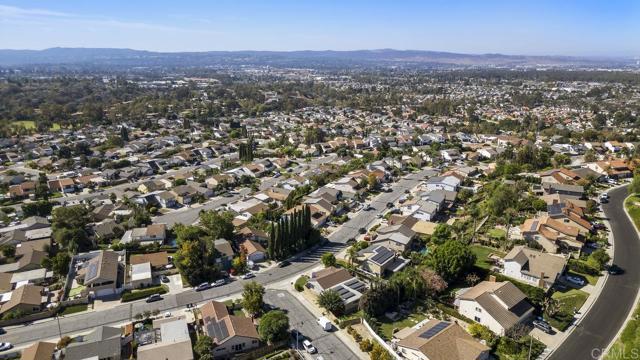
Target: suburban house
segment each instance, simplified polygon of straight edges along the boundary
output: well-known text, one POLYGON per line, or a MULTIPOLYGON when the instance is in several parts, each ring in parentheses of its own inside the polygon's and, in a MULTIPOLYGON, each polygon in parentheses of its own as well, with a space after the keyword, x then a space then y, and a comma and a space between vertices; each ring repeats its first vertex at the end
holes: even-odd
POLYGON ((56 344, 51 342, 38 341, 28 346, 22 350, 20 360, 52 360, 56 349, 56 344))
POLYGON ((165 251, 160 252, 140 254, 132 254, 129 259, 130 265, 136 265, 140 264, 149 263, 153 271, 154 270, 160 270, 165 268, 169 263, 169 254, 165 251))
POLYGON ((76 191, 76 184, 73 179, 69 178, 62 178, 60 179, 48 181, 48 185, 49 189, 53 192, 72 193, 76 191))
POLYGON ((149 286, 153 283, 153 279, 151 265, 150 261, 145 263, 135 264, 130 264, 130 283, 133 288, 140 288, 149 286))
POLYGON ((400 330, 393 337, 399 341, 394 341, 398 352, 405 358, 411 360, 447 360, 451 359, 464 360, 484 360, 489 359, 489 354, 491 349, 474 338, 456 323, 434 319, 430 319, 424 321, 413 327, 400 330))
POLYGON ((584 190, 583 186, 557 183, 542 183, 542 187, 545 194, 558 194, 575 197, 579 199, 584 197, 584 190))
POLYGON ((154 201, 162 207, 165 208, 171 208, 176 206, 177 204, 177 198, 175 194, 171 191, 159 191, 155 193, 153 193, 153 197, 154 201))
POLYGON ((336 291, 340 296, 345 306, 345 312, 348 313, 357 310, 359 300, 367 287, 364 283, 350 274, 349 271, 343 268, 339 269, 334 267, 329 267, 312 273, 307 286, 318 295, 324 291, 331 289, 336 291))
POLYGON ((171 192, 175 197, 177 202, 183 205, 188 205, 192 203, 194 197, 197 193, 195 189, 189 185, 181 185, 173 188, 171 192))
POLYGON ((557 202, 547 206, 547 212, 550 217, 570 226, 577 228, 580 232, 581 235, 586 235, 592 231, 593 231, 593 226, 584 216, 584 208, 579 207, 572 202, 557 202))
POLYGON ((503 259, 503 274, 514 279, 546 290, 552 287, 553 285, 564 272, 567 262, 566 258, 560 255, 551 254, 528 248, 524 246, 515 246, 503 259))
POLYGON ((0 315, 3 315, 9 312, 19 311, 23 313, 32 313, 41 311, 43 304, 48 302, 47 294, 44 293, 44 287, 28 284, 19 287, 16 289, 8 293, 2 294, 0 298, 1 305, 0 306, 0 315))
POLYGON ((255 241, 248 239, 239 244, 241 251, 246 251, 247 260, 256 263, 260 262, 265 260, 267 256, 267 252, 261 244, 255 241))
POLYGON ((163 244, 166 238, 166 224, 151 224, 146 227, 142 228, 134 228, 125 232, 120 242, 125 244, 129 243, 137 243, 141 245, 148 245, 156 243, 163 244))
POLYGON ((230 242, 225 239, 216 239, 214 242, 214 246, 216 250, 220 256, 216 257, 216 263, 220 265, 221 269, 226 270, 231 267, 231 262, 235 254, 230 242))
POLYGON ((120 256, 117 252, 101 250, 92 258, 86 261, 77 274, 77 278, 86 288, 82 290, 87 294, 92 293, 97 297, 111 295, 115 294, 122 283, 124 271, 124 267, 120 262, 120 256))
POLYGON ((529 241, 534 241, 540 245, 546 252, 555 253, 562 249, 569 251, 580 251, 584 243, 584 238, 580 233, 579 229, 552 218, 547 215, 536 218, 528 219, 519 227, 524 238, 529 241))
POLYGON ((85 360, 89 359, 110 360, 121 360, 121 329, 116 327, 100 326, 87 335, 77 338, 62 350, 63 360, 85 360))
POLYGON ((13 199, 24 198, 29 196, 35 194, 36 183, 33 181, 26 181, 16 185, 11 185, 9 188, 9 197, 13 199))
POLYGON ((460 314, 485 326, 498 335, 502 336, 515 325, 528 321, 534 310, 533 306, 528 302, 525 295, 514 285, 510 282, 484 281, 471 288, 463 289, 458 292, 455 302, 460 314))
POLYGON ((461 157, 460 153, 458 149, 445 149, 440 151, 440 153, 444 161, 450 162, 459 160, 461 157))
MULTIPOLYGON (((14 273, 28 271, 42 268, 42 260, 48 257, 48 253, 47 252, 28 247, 23 250, 25 251, 18 252, 16 249, 16 253, 18 260, 14 262, 6 264, 0 265, 0 272, 5 273, 14 273)), ((29 242, 25 242, 21 244, 26 244, 29 242)))
POLYGON ((384 245, 385 247, 398 253, 402 253, 405 251, 410 249, 416 236, 416 232, 409 227, 403 224, 396 224, 382 227, 377 230, 377 237, 376 237, 370 241, 371 244, 384 245))
POLYGON ((451 175, 445 176, 435 176, 430 178, 425 182, 425 186, 427 190, 437 190, 439 189, 451 191, 457 191, 462 181, 458 177, 451 175))
POLYGON ((193 360, 194 358, 187 322, 184 317, 171 317, 153 320, 152 326, 155 336, 151 339, 151 343, 140 344, 137 349, 137 360, 193 360))
POLYGON ((236 353, 246 352, 260 346, 260 339, 255 326, 250 318, 231 315, 223 302, 211 301, 200 307, 203 330, 206 335, 212 338, 215 345, 213 352, 214 358, 223 357, 229 357, 236 353))
POLYGON ((369 273, 379 276, 384 276, 387 274, 391 274, 401 270, 403 268, 409 263, 409 260, 401 257, 391 250, 382 245, 374 245, 367 246, 367 248, 360 250, 357 254, 357 261, 360 265, 361 269, 369 273))

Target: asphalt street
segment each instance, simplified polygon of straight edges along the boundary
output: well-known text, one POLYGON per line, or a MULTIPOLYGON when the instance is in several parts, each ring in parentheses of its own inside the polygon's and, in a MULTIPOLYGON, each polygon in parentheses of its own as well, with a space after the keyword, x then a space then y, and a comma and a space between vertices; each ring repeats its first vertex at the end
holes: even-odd
POLYGON ((299 331, 301 335, 299 339, 299 349, 304 350, 302 344, 303 337, 309 340, 317 349, 317 353, 313 355, 314 357, 321 356, 325 359, 353 360, 358 359, 357 355, 352 352, 332 331, 327 332, 323 330, 317 322, 316 317, 301 303, 292 295, 289 292, 281 290, 268 290, 265 294, 265 303, 269 304, 281 309, 289 314, 290 324, 291 328, 299 331))
POLYGON ((609 276, 599 296, 580 324, 553 354, 549 359, 558 360, 571 359, 584 360, 599 359, 603 352, 614 338, 622 326, 630 311, 633 311, 637 294, 640 287, 640 262, 638 261, 640 253, 640 241, 635 228, 626 215, 624 209, 624 200, 627 195, 626 186, 609 191, 610 202, 603 205, 604 213, 611 225, 614 239, 614 263, 624 270, 622 275, 609 276))
MULTIPOLYGON (((90 330, 98 326, 123 322, 133 318, 136 314, 156 309, 162 312, 180 308, 192 303, 199 303, 209 300, 241 293, 245 280, 236 280, 224 286, 200 292, 189 290, 176 294, 167 294, 163 296, 163 300, 149 304, 142 300, 127 304, 120 304, 104 310, 71 315, 59 319, 61 335, 72 335, 90 330)), ((344 249, 348 239, 356 236, 360 227, 365 227, 386 209, 386 203, 395 201, 404 194, 405 190, 415 186, 424 179, 425 171, 409 175, 392 186, 393 192, 379 194, 372 202, 373 209, 366 211, 362 210, 352 219, 342 225, 340 229, 329 236, 329 242, 321 247, 309 251, 291 259, 291 265, 283 268, 275 268, 269 271, 257 274, 255 278, 247 281, 256 281, 264 285, 279 282, 304 272, 316 266, 319 262, 321 255, 328 251, 336 253, 344 249)), ((54 318, 46 321, 25 326, 14 327, 5 329, 7 334, 0 336, 0 342, 10 342, 15 345, 25 344, 42 339, 54 338, 59 336, 58 323, 54 318)), ((195 211, 196 216, 200 209, 198 207, 195 211)))
POLYGON ((172 228, 175 224, 180 223, 188 225, 195 223, 198 219, 200 211, 208 210, 212 210, 240 199, 243 196, 248 194, 251 190, 248 188, 244 188, 240 190, 238 195, 234 195, 230 197, 216 197, 212 198, 207 202, 201 206, 196 206, 186 207, 178 210, 174 210, 169 213, 155 217, 153 220, 154 223, 166 223, 168 228, 172 228))
POLYGON ((393 203, 400 198, 404 194, 405 190, 410 190, 424 180, 425 175, 432 170, 427 169, 407 176, 396 183, 392 184, 392 192, 386 193, 382 193, 373 199, 370 204, 371 210, 362 210, 327 238, 332 242, 341 243, 345 243, 351 238, 356 238, 359 234, 358 230, 361 228, 368 228, 371 223, 375 220, 378 214, 382 214, 386 209, 386 204, 390 202, 393 203))

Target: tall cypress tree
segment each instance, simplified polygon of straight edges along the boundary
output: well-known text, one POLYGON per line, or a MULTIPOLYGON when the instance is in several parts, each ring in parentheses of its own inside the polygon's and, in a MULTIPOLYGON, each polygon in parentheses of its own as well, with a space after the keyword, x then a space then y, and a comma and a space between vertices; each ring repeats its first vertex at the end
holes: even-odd
POLYGON ((276 223, 274 226, 275 235, 274 236, 275 243, 274 246, 274 253, 275 257, 279 259, 280 258, 282 257, 281 248, 282 241, 281 232, 281 228, 279 223, 276 223))
POLYGON ((271 223, 269 236, 267 250, 269 258, 272 260, 276 257, 274 257, 275 251, 274 247, 275 245, 275 228, 273 223, 271 223))

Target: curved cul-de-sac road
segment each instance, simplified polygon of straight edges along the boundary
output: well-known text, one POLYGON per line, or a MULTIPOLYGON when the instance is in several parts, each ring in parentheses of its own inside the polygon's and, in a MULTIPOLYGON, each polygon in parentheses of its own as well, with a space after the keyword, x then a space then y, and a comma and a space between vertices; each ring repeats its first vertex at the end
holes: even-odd
POLYGON ((600 295, 582 321, 555 352, 551 355, 549 359, 558 360, 572 359, 579 360, 589 360, 603 358, 603 352, 612 341, 622 326, 630 311, 633 311, 640 284, 640 240, 634 226, 625 213, 624 206, 624 201, 627 195, 626 186, 609 191, 610 199, 609 203, 603 205, 604 213, 611 225, 614 241, 614 263, 624 270, 623 274, 608 277, 600 295))

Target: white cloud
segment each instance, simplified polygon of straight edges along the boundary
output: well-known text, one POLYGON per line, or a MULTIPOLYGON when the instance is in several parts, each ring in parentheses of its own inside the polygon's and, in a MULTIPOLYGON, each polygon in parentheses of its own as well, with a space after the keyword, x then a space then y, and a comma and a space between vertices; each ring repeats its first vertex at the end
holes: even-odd
POLYGON ((53 11, 43 9, 29 9, 16 7, 12 6, 0 5, 0 18, 6 19, 15 18, 38 17, 71 17, 74 15, 66 13, 53 11))

